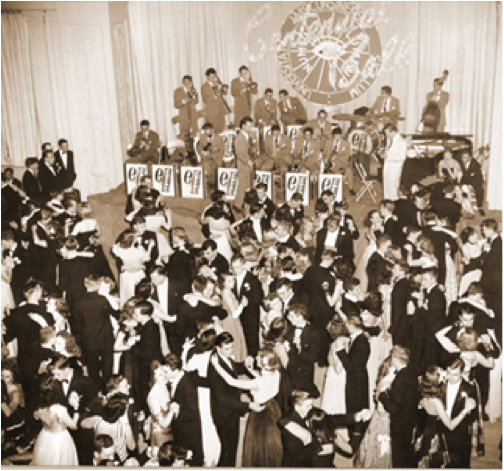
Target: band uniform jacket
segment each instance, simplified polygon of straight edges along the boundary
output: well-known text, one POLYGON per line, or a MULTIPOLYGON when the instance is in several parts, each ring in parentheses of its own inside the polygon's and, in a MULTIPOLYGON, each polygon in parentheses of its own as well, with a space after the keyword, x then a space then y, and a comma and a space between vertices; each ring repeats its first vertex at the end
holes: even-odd
POLYGON ((390 117, 390 123, 397 125, 397 120, 393 119, 400 115, 400 103, 398 98, 391 96, 383 96, 379 95, 367 114, 380 114, 386 112, 390 117), (384 111, 384 101, 389 99, 387 110, 388 111, 384 111))
POLYGON ((278 118, 278 112, 277 110, 278 104, 277 100, 273 99, 267 101, 264 97, 257 100, 254 107, 255 126, 271 126, 279 123, 278 118))
POLYGON ((211 139, 211 147, 210 149, 211 157, 214 161, 218 167, 222 167, 223 159, 225 152, 225 144, 223 138, 218 134, 212 134, 211 138, 206 133, 201 135, 197 145, 197 151, 200 156, 204 161, 204 158, 201 153, 205 147, 209 144, 209 140, 211 139))
POLYGON ((62 157, 61 158, 62 153, 59 149, 54 153, 55 161, 60 167, 60 180, 62 188, 65 189, 73 186, 77 176, 75 171, 74 162, 74 156, 73 151, 69 150, 67 152, 67 163, 65 167, 64 163, 62 157))
POLYGON ((347 140, 341 137, 338 144, 335 138, 328 138, 325 142, 323 152, 324 163, 326 167, 331 163, 333 164, 332 172, 337 174, 340 168, 344 168, 345 169, 349 167, 350 159, 352 152, 350 144, 347 140))
POLYGON ((259 89, 252 90, 248 90, 244 93, 241 93, 244 88, 252 81, 248 82, 243 81, 240 76, 231 81, 231 94, 234 99, 234 124, 239 127, 241 120, 245 117, 252 117, 252 95, 257 95, 259 89))
POLYGON ((229 113, 228 112, 222 97, 217 89, 217 85, 213 86, 210 82, 205 82, 201 87, 201 96, 206 108, 206 122, 211 123, 214 127, 214 131, 218 134, 224 131, 226 122, 225 116, 229 113))
POLYGON ((173 97, 175 107, 178 111, 179 125, 179 135, 183 137, 190 132, 190 137, 196 137, 198 130, 198 113, 196 106, 199 102, 199 96, 197 96, 193 99, 190 98, 188 92, 184 87, 180 87, 175 89, 173 97))
POLYGON ((304 138, 299 138, 301 139, 296 139, 294 147, 293 156, 293 162, 300 165, 303 170, 307 168, 313 173, 318 173, 320 166, 319 162, 320 152, 320 147, 316 140, 312 139, 306 142, 304 138), (305 152, 305 147, 306 143, 308 145, 305 152))
POLYGON ((270 134, 265 137, 265 152, 267 156, 274 159, 277 163, 280 159, 288 163, 292 163, 292 158, 291 154, 292 150, 292 142, 290 138, 284 134, 280 134, 279 136, 275 136, 272 134, 270 134))
POLYGON ((325 121, 322 125, 318 119, 314 119, 308 121, 303 127, 301 132, 304 132, 305 129, 309 127, 313 129, 314 133, 314 137, 320 144, 320 150, 323 150, 326 140, 332 138, 332 127, 330 122, 325 121))
POLYGON ((144 157, 152 158, 157 161, 159 156, 158 152, 160 148, 160 141, 159 134, 154 131, 149 129, 146 137, 142 131, 137 132, 134 143, 134 146, 140 147, 141 140, 146 138, 147 145, 149 146, 149 150, 144 150, 141 152, 144 157))
POLYGON ((304 124, 307 120, 307 113, 305 108, 299 99, 295 97, 290 97, 284 102, 280 101, 278 105, 280 112, 280 119, 285 126, 299 124, 304 124))

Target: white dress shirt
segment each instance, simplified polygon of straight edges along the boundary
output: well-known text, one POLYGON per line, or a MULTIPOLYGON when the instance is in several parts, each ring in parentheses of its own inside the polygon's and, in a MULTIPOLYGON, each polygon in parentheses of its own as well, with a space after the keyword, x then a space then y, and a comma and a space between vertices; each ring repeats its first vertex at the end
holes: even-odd
POLYGON ((63 166, 66 170, 67 166, 67 153, 64 153, 60 152, 60 154, 63 164, 63 166))
POLYGON ((241 293, 242 287, 244 281, 245 275, 246 277, 247 272, 245 269, 241 275, 237 275, 236 278, 237 291, 238 297, 241 293))
POLYGON ((326 236, 324 244, 325 246, 334 247, 336 246, 336 242, 339 232, 339 226, 338 229, 336 231, 332 232, 328 231, 326 236))
POLYGON ((451 418, 452 411, 455 401, 457 395, 461 384, 461 380, 457 384, 453 384, 447 383, 446 394, 446 409, 447 415, 451 418))

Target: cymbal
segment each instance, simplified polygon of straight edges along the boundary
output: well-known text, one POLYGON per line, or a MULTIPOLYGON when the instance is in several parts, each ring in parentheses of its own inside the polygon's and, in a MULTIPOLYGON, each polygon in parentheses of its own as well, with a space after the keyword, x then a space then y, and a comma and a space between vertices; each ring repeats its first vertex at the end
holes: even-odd
POLYGON ((339 114, 331 116, 333 117, 331 118, 335 120, 345 121, 343 120, 356 121, 367 121, 371 119, 371 117, 369 116, 365 116, 349 114, 339 114))
POLYGON ((373 115, 369 116, 372 120, 377 121, 383 122, 388 121, 388 122, 395 121, 404 121, 405 119, 404 117, 400 117, 380 116, 371 116, 373 115))

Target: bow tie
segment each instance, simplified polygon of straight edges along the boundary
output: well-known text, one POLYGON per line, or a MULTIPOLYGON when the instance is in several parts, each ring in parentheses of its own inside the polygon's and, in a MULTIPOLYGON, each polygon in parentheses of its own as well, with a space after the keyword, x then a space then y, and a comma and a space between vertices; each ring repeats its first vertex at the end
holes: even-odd
POLYGON ((69 384, 69 380, 68 379, 65 379, 61 380, 62 385, 64 383, 69 384))

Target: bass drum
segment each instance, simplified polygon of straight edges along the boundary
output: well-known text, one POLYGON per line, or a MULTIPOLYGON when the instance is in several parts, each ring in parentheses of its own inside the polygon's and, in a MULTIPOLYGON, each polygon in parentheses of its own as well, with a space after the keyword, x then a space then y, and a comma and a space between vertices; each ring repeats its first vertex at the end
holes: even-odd
POLYGON ((348 135, 348 141, 352 150, 352 154, 361 153, 367 154, 369 155, 377 151, 381 146, 380 134, 373 126, 363 126, 356 128, 350 129, 348 135))

